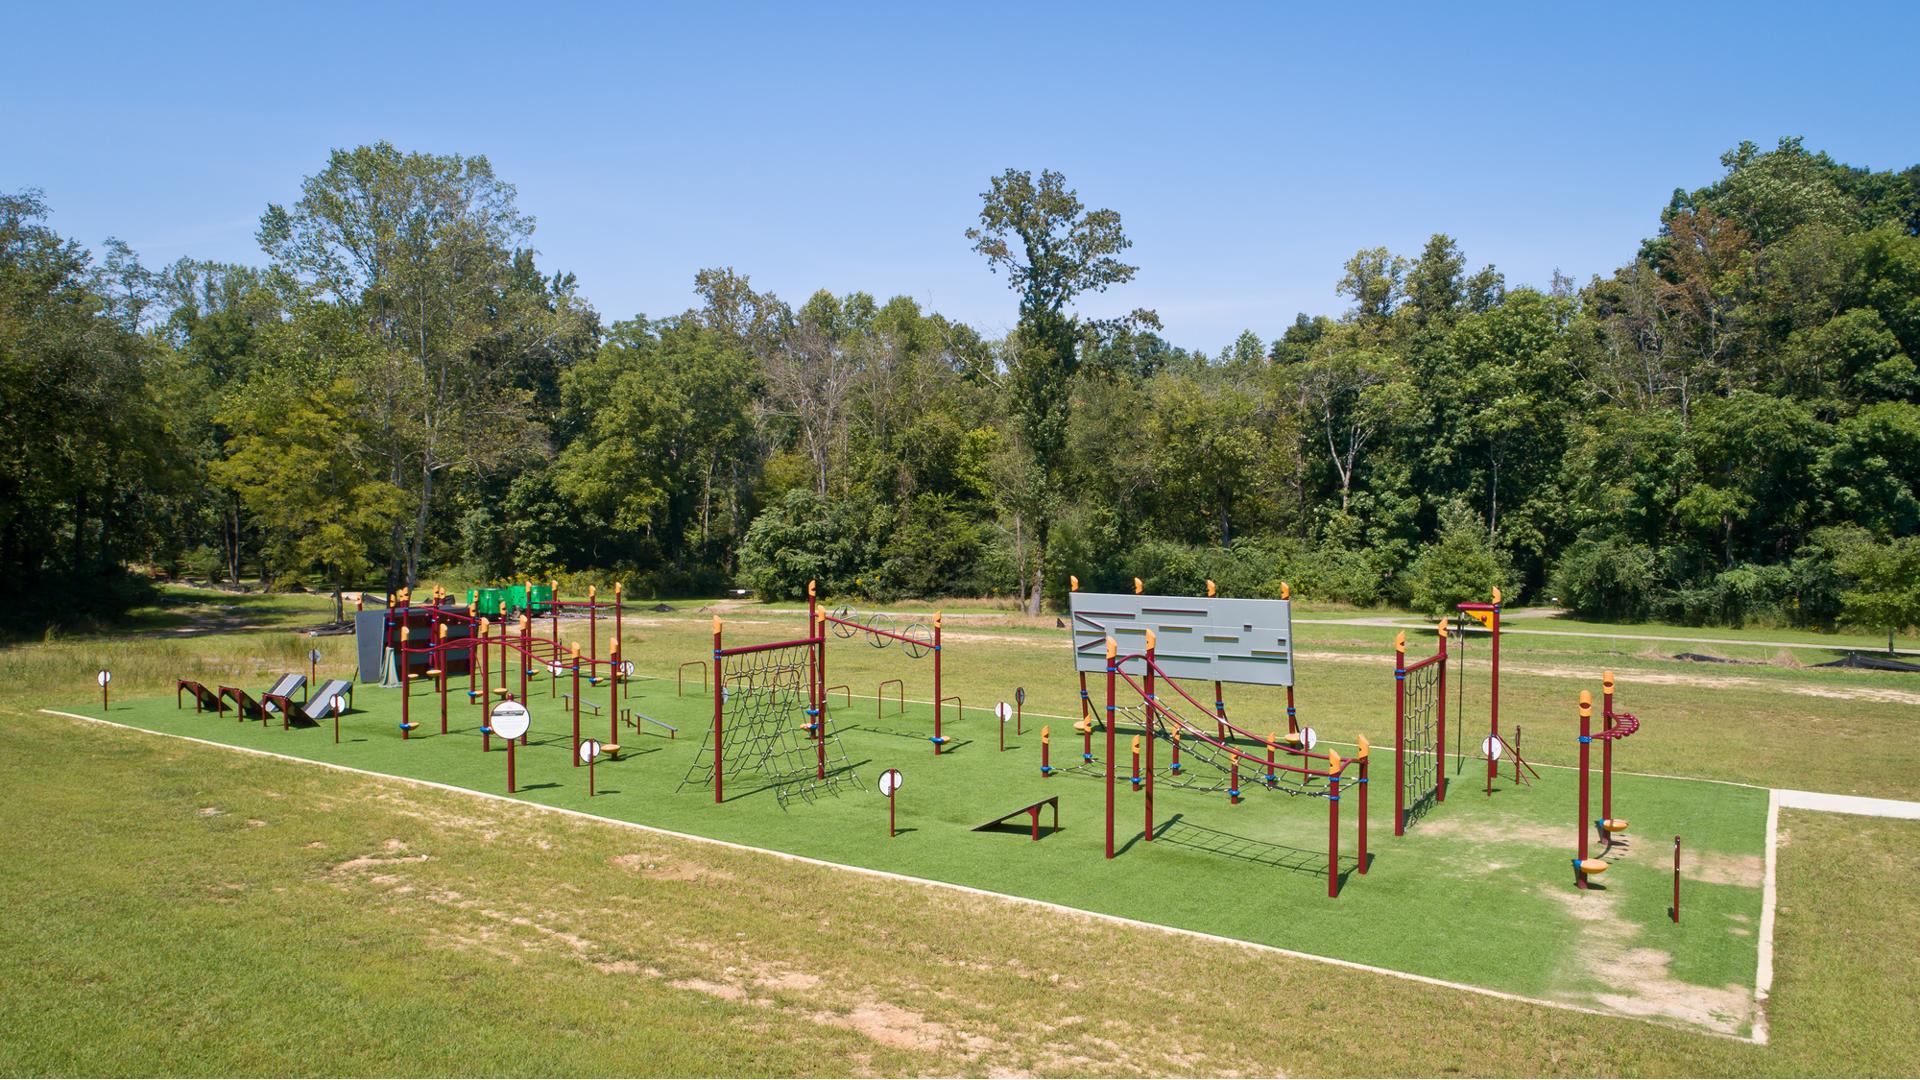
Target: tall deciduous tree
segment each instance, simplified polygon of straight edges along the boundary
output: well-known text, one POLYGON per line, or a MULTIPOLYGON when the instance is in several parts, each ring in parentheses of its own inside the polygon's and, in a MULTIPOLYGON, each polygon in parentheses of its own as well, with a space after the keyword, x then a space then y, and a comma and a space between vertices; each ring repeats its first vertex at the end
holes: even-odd
MULTIPOLYGON (((1118 257, 1131 246, 1116 210, 1087 210, 1061 173, 1045 169, 1037 180, 1030 171, 1010 169, 992 179, 983 199, 979 225, 965 233, 996 273, 1003 273, 1019 298, 1019 323, 1008 348, 1008 378, 1011 404, 1023 440, 1035 463, 1038 487, 1033 500, 1033 535, 1036 554, 1029 590, 1029 612, 1039 613, 1050 518, 1063 469, 1074 377, 1083 338, 1102 327, 1085 323, 1068 309, 1075 298, 1130 281, 1138 269, 1118 257)), ((1135 311, 1129 321, 1158 328, 1158 318, 1148 311, 1135 311)))

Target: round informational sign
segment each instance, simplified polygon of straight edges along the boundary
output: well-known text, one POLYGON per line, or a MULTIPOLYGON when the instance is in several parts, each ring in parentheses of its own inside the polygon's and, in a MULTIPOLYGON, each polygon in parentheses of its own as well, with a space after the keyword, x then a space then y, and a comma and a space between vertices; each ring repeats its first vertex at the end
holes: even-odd
POLYGON ((555 678, 561 677, 567 670, 566 666, 557 661, 550 662, 549 669, 550 674, 555 678))
POLYGON ((309 657, 310 661, 316 664, 321 661, 322 657, 321 651, 316 648, 309 651, 309 657))
POLYGON ((97 677, 97 681, 100 686, 104 687, 109 684, 112 678, 111 672, 103 669, 98 672, 97 677))
POLYGON ((1023 687, 1017 687, 1015 694, 1015 702, 1020 705, 1024 705, 1025 692, 1023 687))
POLYGON ((598 757, 601 751, 601 743, 592 739, 587 739, 580 742, 578 750, 579 760, 583 763, 591 763, 598 757))
POLYGON ((883 796, 890 797, 900 788, 903 781, 901 773, 895 769, 888 769, 883 772, 879 778, 878 783, 879 791, 883 796))
POLYGON ((1301 730, 1302 745, 1303 749, 1310 750, 1314 748, 1317 742, 1317 733, 1313 728, 1308 727, 1301 730))
POLYGON ((1481 744, 1482 756, 1491 761, 1497 761, 1501 757, 1503 748, 1501 740, 1495 736, 1489 735, 1481 744))
POLYGON ((995 707, 995 714, 1002 723, 1008 722, 1013 716, 1013 708, 1007 702, 1001 701, 995 707))
POLYGON ((624 676, 632 676, 636 670, 633 662, 629 660, 627 661, 622 661, 619 667, 619 673, 624 676))
POLYGON ((530 726, 530 717, 527 709, 523 704, 513 701, 504 701, 494 707, 490 715, 490 723, 493 733, 507 739, 516 739, 525 734, 530 726))

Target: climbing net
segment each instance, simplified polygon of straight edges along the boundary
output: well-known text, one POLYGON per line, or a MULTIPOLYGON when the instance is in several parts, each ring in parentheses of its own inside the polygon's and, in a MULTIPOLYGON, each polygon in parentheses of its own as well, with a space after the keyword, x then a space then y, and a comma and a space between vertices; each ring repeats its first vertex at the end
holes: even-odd
POLYGON ((715 732, 711 730, 678 788, 715 786, 716 758, 722 778, 754 778, 771 788, 783 809, 795 796, 810 802, 818 795, 835 793, 842 782, 863 787, 838 738, 820 718, 821 712, 809 695, 814 692, 812 661, 816 639, 733 651, 717 658, 721 669, 717 689, 723 709, 720 725, 721 754, 715 755, 715 732))
POLYGON ((1409 664, 1406 659, 1404 633, 1396 640, 1396 808, 1395 829, 1397 835, 1411 822, 1445 797, 1443 770, 1445 752, 1447 640, 1443 626, 1437 653, 1409 664))
MULTIPOLYGON (((1160 693, 1156 695, 1149 725, 1144 687, 1124 671, 1118 676, 1138 700, 1115 705, 1115 733, 1129 740, 1116 750, 1119 775, 1131 778, 1131 736, 1149 735, 1158 742, 1152 774, 1156 783, 1202 793, 1227 792, 1237 798, 1245 788, 1256 787, 1291 796, 1327 797, 1329 791, 1321 777, 1301 774, 1295 767, 1305 744, 1296 737, 1270 733, 1263 737, 1227 722, 1218 710, 1210 710, 1192 698, 1180 684, 1161 674, 1160 693)), ((1081 743, 1072 749, 1079 761, 1059 769, 1060 773, 1104 780, 1106 764, 1101 754, 1103 741, 1092 736, 1104 730, 1105 705, 1090 706, 1087 715, 1072 726, 1081 743)))

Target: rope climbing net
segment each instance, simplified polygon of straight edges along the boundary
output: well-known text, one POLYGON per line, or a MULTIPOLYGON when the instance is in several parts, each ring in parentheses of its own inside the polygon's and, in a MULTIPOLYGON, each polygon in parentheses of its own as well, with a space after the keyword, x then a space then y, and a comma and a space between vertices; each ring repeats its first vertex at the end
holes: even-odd
POLYGON ((1438 652, 1409 664, 1406 657, 1406 637, 1403 632, 1396 639, 1396 802, 1395 835, 1446 796, 1444 770, 1446 709, 1447 627, 1443 622, 1438 632, 1438 652))
POLYGON ((716 788, 716 768, 723 779, 754 778, 772 790, 782 807, 797 797, 810 802, 819 795, 835 793, 843 782, 864 788, 839 739, 822 719, 813 664, 818 638, 803 641, 716 651, 718 717, 679 787, 716 788))

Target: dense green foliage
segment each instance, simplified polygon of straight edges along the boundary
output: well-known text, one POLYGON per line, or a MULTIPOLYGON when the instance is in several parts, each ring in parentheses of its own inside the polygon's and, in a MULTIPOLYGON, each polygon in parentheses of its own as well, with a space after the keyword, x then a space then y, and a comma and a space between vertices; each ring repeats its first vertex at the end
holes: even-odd
POLYGON ((1790 141, 1729 151, 1717 183, 1673 195, 1650 238, 1611 276, 1512 289, 1492 265, 1473 272, 1455 239, 1437 234, 1417 256, 1360 249, 1338 278, 1348 311, 1300 318, 1271 340, 1252 330, 1213 354, 1166 342, 1151 311, 1107 321, 1075 315, 1074 301, 1132 279, 1120 214, 1086 207, 1057 172, 994 176, 968 240, 1017 295, 1017 327, 997 341, 901 298, 821 292, 794 307, 729 269, 701 270, 686 313, 603 324, 569 275, 536 267, 530 220, 484 158, 407 154, 384 144, 335 153, 289 205, 264 212, 261 268, 187 262, 149 272, 117 245, 100 261, 48 230, 34 192, 0 203, 0 385, 12 424, 0 472, 0 569, 99 581, 128 561, 213 576, 399 585, 432 574, 487 578, 617 573, 639 594, 709 590, 733 582, 788 597, 816 577, 833 590, 879 596, 998 593, 1058 601, 1070 572, 1091 587, 1197 588, 1210 576, 1235 593, 1274 593, 1283 579, 1314 598, 1441 608, 1498 582, 1509 596, 1618 619, 1901 627, 1915 623, 1909 567, 1920 517, 1920 173, 1854 169, 1790 141))

